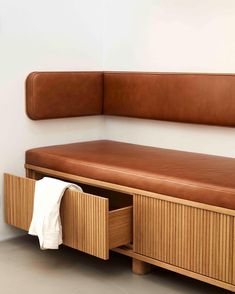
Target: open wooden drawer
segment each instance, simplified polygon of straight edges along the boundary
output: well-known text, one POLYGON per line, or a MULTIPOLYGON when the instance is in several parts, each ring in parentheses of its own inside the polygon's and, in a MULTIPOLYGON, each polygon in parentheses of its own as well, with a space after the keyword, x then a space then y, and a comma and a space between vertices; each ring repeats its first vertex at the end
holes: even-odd
MULTIPOLYGON (((111 191, 83 185, 83 192, 67 189, 61 203, 61 216, 63 232, 63 244, 103 259, 108 259, 110 249, 132 242, 132 217, 133 213, 132 204, 132 199, 131 195, 121 194, 111 191)), ((34 196, 35 180, 27 178, 14 176, 15 175, 4 174, 4 196, 5 218, 6 223, 22 229, 28 231, 32 216, 34 196)))

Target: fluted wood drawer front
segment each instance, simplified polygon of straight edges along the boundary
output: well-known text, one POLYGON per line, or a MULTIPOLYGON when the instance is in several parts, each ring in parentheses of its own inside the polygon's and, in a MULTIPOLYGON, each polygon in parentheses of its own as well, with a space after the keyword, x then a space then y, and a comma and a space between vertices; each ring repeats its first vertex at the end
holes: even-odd
POLYGON ((224 209, 220 212, 212 209, 204 208, 202 203, 202 208, 164 200, 156 198, 147 197, 143 195, 134 195, 134 251, 141 254, 172 265, 225 282, 229 284, 235 285, 235 212, 224 209))
MULTIPOLYGON (((109 203, 110 199, 107 197, 102 197, 74 190, 67 189, 63 197, 61 205, 61 216, 63 232, 63 244, 103 259, 109 259, 109 249, 130 243, 132 240, 132 206, 124 207, 109 211, 109 203)), ((28 231, 32 217, 35 183, 37 181, 27 178, 14 176, 14 175, 4 174, 4 199, 5 221, 9 224, 22 229, 28 231)))

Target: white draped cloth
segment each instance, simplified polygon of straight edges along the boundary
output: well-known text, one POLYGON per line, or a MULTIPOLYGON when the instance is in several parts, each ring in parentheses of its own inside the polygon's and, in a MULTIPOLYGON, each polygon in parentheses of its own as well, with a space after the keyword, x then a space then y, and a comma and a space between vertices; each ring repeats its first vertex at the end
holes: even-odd
POLYGON ((60 244, 62 244, 62 229, 60 215, 60 203, 66 189, 69 188, 77 189, 78 191, 82 191, 81 187, 75 184, 47 177, 44 178, 36 182, 35 187, 34 202, 33 215, 31 224, 29 230, 29 234, 33 235, 38 236, 41 249, 58 249, 60 244))

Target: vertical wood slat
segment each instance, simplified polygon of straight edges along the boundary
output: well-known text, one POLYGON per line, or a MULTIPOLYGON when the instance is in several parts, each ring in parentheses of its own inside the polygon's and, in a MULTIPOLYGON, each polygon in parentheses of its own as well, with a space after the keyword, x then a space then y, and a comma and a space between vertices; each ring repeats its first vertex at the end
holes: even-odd
POLYGON ((28 231, 29 227, 32 217, 34 197, 35 181, 30 179, 23 179, 19 177, 14 177, 10 175, 4 175, 4 208, 5 222, 14 226, 21 229, 28 231))
MULTIPOLYGON (((63 242, 64 244, 103 259, 109 259, 108 226, 108 199, 89 194, 71 190, 67 190, 63 198, 61 205, 61 216, 63 231, 63 242)), ((4 174, 4 196, 5 218, 6 223, 22 229, 28 231, 32 217, 34 196, 35 180, 4 174)))
POLYGON ((63 198, 61 205, 61 218, 63 230, 63 244, 100 258, 105 259, 109 259, 108 227, 108 199, 88 194, 70 190, 67 190, 63 198))
POLYGON ((232 284, 235 285, 235 217, 233 220, 233 244, 232 251, 232 255, 231 259, 233 260, 232 273, 232 284))
POLYGON ((185 205, 156 198, 147 197, 143 195, 134 195, 134 250, 135 252, 184 269, 188 270, 228 283, 235 285, 235 217, 233 216, 185 205))

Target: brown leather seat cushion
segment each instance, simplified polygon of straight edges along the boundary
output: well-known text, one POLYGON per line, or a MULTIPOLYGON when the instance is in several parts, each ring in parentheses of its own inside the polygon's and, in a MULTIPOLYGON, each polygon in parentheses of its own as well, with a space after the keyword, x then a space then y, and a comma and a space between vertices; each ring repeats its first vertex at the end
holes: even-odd
POLYGON ((218 206, 235 209, 235 159, 223 157, 206 155, 144 146, 103 140, 46 147, 33 149, 26 152, 26 163, 63 172, 131 187, 186 199, 218 206))

